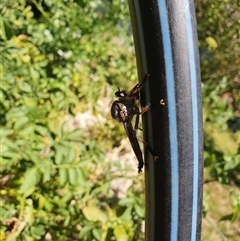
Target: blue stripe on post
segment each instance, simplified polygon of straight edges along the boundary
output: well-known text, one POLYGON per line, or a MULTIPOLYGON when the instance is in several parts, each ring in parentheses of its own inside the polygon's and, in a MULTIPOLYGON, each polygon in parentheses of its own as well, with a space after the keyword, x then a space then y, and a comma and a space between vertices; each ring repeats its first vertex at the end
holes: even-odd
POLYGON ((170 37, 170 31, 168 21, 168 17, 167 13, 168 13, 165 0, 158 0, 158 4, 160 16, 161 28, 163 39, 164 56, 165 60, 166 72, 167 96, 168 102, 169 122, 170 140, 170 145, 171 167, 171 200, 172 204, 171 217, 171 230, 170 234, 171 236, 170 241, 176 241, 178 236, 178 212, 179 198, 178 194, 179 190, 178 181, 179 177, 178 168, 178 150, 177 131, 176 110, 175 91, 174 80, 173 65, 171 44, 170 37))
POLYGON ((196 82, 197 84, 196 73, 194 52, 193 33, 191 18, 191 15, 189 7, 189 0, 184 0, 185 11, 185 15, 187 35, 189 50, 190 73, 191 79, 191 90, 192 98, 193 132, 193 191, 192 214, 192 218, 191 237, 191 241, 195 241, 196 239, 197 214, 198 208, 198 154, 199 150, 198 149, 199 145, 198 138, 198 130, 199 132, 198 120, 197 89, 196 82))

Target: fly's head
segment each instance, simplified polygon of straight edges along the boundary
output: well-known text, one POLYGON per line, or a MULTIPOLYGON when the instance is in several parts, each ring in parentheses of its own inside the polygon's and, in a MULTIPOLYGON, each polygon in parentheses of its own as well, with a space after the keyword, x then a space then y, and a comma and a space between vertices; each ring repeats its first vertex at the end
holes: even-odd
POLYGON ((127 98, 128 99, 120 99, 113 102, 111 108, 111 112, 112 118, 120 122, 129 122, 132 120, 134 115, 139 113, 139 109, 137 105, 127 98))
POLYGON ((128 117, 127 107, 119 100, 115 100, 117 101, 114 101, 111 107, 111 112, 112 118, 120 122, 124 122, 127 121, 128 117))
POLYGON ((119 86, 118 88, 118 91, 115 92, 115 96, 119 98, 120 101, 120 99, 124 99, 128 98, 129 95, 128 94, 125 90, 120 90, 119 86))
POLYGON ((115 92, 115 96, 118 97, 119 100, 129 100, 133 102, 133 103, 137 100, 139 99, 139 89, 135 87, 135 88, 131 90, 132 91, 128 93, 126 90, 120 90, 118 87, 118 91, 115 92))

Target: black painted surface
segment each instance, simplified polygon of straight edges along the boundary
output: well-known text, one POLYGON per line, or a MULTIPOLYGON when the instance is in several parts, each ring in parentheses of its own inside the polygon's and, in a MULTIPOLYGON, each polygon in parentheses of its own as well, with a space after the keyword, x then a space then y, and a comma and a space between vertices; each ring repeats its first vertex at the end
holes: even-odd
MULTIPOLYGON (((149 81, 141 93, 141 103, 143 107, 148 104, 157 105, 162 98, 166 105, 155 108, 143 116, 143 121, 144 139, 152 147, 154 152, 159 156, 159 160, 154 161, 149 153, 145 152, 146 221, 146 241, 170 240, 171 232, 171 212, 172 204, 171 189, 172 185, 170 153, 169 124, 168 101, 167 97, 166 80, 164 53, 160 20, 160 14, 158 10, 158 1, 147 1, 149 0, 135 1, 129 0, 130 12, 132 21, 137 60, 139 79, 142 79, 145 71, 150 74, 149 81)), ((191 240, 192 211, 193 169, 193 133, 193 129, 192 94, 190 78, 189 47, 187 38, 184 11, 184 6, 182 1, 173 0, 167 2, 173 63, 173 68, 175 83, 175 89, 177 124, 177 129, 179 168, 179 178, 178 183, 174 184, 179 186, 179 192, 178 197, 179 201, 178 224, 178 236, 177 240, 186 241, 191 240)), ((196 67, 197 89, 197 100, 199 112, 198 120, 199 152, 199 178, 198 201, 197 234, 194 240, 200 240, 201 226, 202 200, 202 179, 203 175, 202 138, 201 92, 201 87, 196 28, 193 34, 195 40, 194 47, 196 67)), ((196 26, 193 1, 190 5, 192 16, 193 26, 196 26)))

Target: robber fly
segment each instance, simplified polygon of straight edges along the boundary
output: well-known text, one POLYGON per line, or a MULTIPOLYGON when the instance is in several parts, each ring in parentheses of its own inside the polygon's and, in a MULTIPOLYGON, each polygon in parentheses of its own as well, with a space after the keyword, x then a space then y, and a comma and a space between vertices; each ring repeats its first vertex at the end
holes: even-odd
POLYGON ((144 78, 141 83, 137 84, 128 92, 127 91, 118 89, 119 90, 115 92, 115 96, 119 98, 113 102, 111 108, 111 114, 113 118, 122 123, 125 129, 127 135, 129 139, 134 152, 139 162, 138 171, 140 173, 143 167, 144 163, 141 150, 139 144, 138 140, 142 141, 144 145, 148 148, 154 159, 157 159, 158 157, 154 155, 149 145, 139 138, 136 134, 138 129, 139 120, 139 116, 145 113, 151 108, 150 104, 143 108, 141 112, 140 112, 138 107, 135 101, 139 100, 139 95, 140 89, 143 85, 147 78, 148 78, 149 74, 145 74, 144 78), (136 121, 133 129, 132 120, 135 114, 136 116, 136 121))

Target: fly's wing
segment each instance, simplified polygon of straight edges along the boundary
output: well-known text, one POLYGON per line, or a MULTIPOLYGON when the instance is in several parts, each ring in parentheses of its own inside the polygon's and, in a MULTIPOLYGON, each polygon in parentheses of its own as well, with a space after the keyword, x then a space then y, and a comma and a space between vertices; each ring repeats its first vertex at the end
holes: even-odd
POLYGON ((144 164, 141 150, 136 136, 135 130, 134 130, 131 122, 123 122, 124 127, 129 139, 134 152, 138 160, 139 164, 138 168, 138 172, 140 173, 142 169, 144 164))

